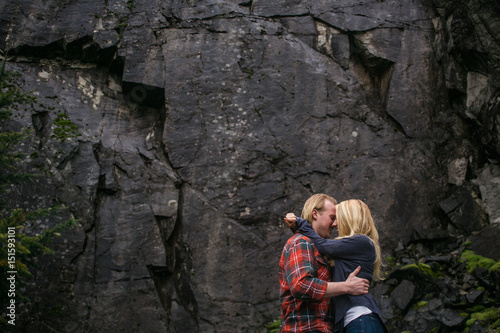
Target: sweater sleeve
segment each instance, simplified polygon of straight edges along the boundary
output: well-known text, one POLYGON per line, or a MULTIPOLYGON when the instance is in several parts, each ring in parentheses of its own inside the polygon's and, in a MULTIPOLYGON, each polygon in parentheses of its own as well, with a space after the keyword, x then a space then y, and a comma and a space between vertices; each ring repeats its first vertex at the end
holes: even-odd
POLYGON ((320 254, 329 258, 336 259, 349 259, 358 258, 365 255, 366 251, 369 250, 372 245, 368 237, 361 235, 338 239, 325 239, 318 235, 307 220, 297 217, 296 219, 297 225, 297 229, 304 235, 310 238, 314 243, 320 254))

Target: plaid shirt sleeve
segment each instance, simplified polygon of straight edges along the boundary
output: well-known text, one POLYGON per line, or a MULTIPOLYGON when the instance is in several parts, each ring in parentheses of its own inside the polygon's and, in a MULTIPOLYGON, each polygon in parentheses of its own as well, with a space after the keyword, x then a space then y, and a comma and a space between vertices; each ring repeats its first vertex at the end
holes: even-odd
POLYGON ((290 287, 290 293, 295 298, 305 300, 311 300, 321 302, 327 288, 327 282, 318 277, 318 267, 315 256, 315 252, 311 242, 303 238, 299 238, 289 249, 285 255, 284 268, 285 277, 287 282, 290 287))

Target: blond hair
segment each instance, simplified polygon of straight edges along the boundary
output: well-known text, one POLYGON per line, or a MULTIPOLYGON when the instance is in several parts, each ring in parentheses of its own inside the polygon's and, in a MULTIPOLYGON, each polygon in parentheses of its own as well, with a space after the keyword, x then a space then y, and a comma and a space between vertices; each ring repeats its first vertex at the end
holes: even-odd
POLYGON ((342 202, 336 205, 336 212, 338 227, 338 238, 344 238, 359 234, 368 236, 372 241, 375 247, 376 255, 373 276, 374 280, 381 280, 381 253, 379 243, 379 237, 370 211, 367 205, 359 199, 351 199, 342 202))
POLYGON ((333 205, 337 205, 337 201, 332 197, 328 195, 319 193, 320 194, 315 194, 308 199, 305 203, 301 215, 301 217, 311 223, 313 219, 312 215, 315 208, 319 213, 323 211, 325 205, 325 201, 330 201, 333 205))

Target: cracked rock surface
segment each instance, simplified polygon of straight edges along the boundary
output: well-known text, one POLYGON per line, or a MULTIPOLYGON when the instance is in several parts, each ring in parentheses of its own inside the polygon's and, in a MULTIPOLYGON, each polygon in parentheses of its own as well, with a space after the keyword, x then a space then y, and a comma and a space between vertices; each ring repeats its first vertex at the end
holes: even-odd
MULTIPOLYGON (((37 312, 22 320, 19 331, 108 332, 256 332, 279 316, 278 264, 283 244, 291 234, 280 222, 289 210, 299 214, 306 199, 313 193, 329 193, 339 201, 351 198, 364 199, 376 217, 384 256, 389 256, 417 241, 467 237, 499 224, 499 56, 500 9, 495 1, 271 1, 76 1, 1 1, 0 47, 8 57, 7 69, 20 72, 20 85, 35 92, 38 103, 34 110, 19 110, 11 127, 30 126, 37 132, 26 151, 38 153, 24 167, 42 168, 51 175, 13 193, 12 200, 30 208, 35 194, 40 205, 57 197, 83 225, 55 242, 56 255, 46 259, 30 289, 37 312), (53 136, 59 114, 64 114, 78 127, 78 136, 61 141, 53 136)), ((377 289, 377 297, 390 321, 405 316, 414 328, 411 296, 416 282, 396 274, 392 282, 377 289)), ((464 323, 435 299, 428 305, 443 316, 427 316, 438 324, 456 328, 464 323)), ((476 251, 487 251, 499 246, 492 244, 476 251)))

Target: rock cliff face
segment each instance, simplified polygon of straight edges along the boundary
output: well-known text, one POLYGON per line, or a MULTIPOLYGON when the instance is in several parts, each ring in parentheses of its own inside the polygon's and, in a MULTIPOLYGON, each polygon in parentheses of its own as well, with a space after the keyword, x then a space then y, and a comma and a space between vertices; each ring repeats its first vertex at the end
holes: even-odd
MULTIPOLYGON (((22 85, 37 95, 35 109, 20 110, 12 126, 31 126, 37 131, 27 152, 35 152, 25 167, 44 169, 50 176, 13 192, 11 199, 26 208, 50 203, 53 198, 67 205, 83 225, 53 244, 58 254, 46 260, 29 290, 32 300, 30 317, 19 316, 18 331, 111 332, 254 332, 279 316, 277 269, 282 246, 291 234, 280 221, 287 211, 299 213, 305 200, 313 193, 329 193, 339 200, 358 198, 366 202, 376 216, 385 257, 417 240, 434 241, 437 232, 453 238, 476 234, 487 226, 496 230, 500 219, 500 115, 499 111, 500 87, 500 7, 495 0, 307 1, 145 1, 141 0, 73 1, 1 0, 0 45, 8 60, 7 69, 20 72, 22 85), (61 140, 54 136, 62 114, 78 127, 78 134, 61 140)), ((400 313, 412 304, 396 297, 400 313)), ((493 252, 499 248, 494 241, 481 250, 493 252)), ((30 226, 33 233, 54 221, 30 226)))

